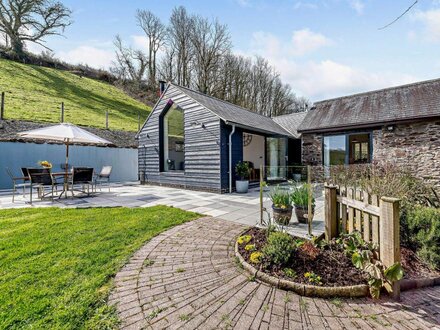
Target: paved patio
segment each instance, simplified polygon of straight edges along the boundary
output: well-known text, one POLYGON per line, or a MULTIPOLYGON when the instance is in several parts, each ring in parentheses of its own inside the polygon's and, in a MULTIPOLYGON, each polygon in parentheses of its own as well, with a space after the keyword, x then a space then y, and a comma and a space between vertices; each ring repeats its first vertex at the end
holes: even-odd
MULTIPOLYGON (((258 223, 260 218, 259 201, 259 189, 251 189, 248 194, 220 194, 146 185, 141 185, 137 183, 123 183, 119 184, 112 184, 110 193, 106 187, 97 192, 95 196, 63 199, 47 200, 35 200, 33 205, 28 204, 29 196, 16 195, 16 199, 13 204, 11 191, 0 191, 0 209, 9 208, 38 207, 63 207, 73 208, 96 207, 148 207, 156 205, 167 205, 237 223, 248 225, 254 225, 258 223)), ((313 222, 313 234, 318 235, 324 232, 323 213, 323 197, 317 198, 315 214, 313 222)), ((291 223, 286 230, 296 235, 303 236, 307 234, 307 226, 296 221, 295 215, 293 215, 291 223)), ((264 204, 267 209, 271 210, 271 203, 266 197, 264 204)))
POLYGON ((400 303, 385 299, 374 301, 370 299, 324 299, 303 297, 254 281, 234 263, 234 239, 246 226, 213 218, 203 218, 174 228, 154 238, 140 249, 115 277, 115 290, 110 294, 109 304, 116 306, 123 329, 225 329, 229 328, 246 329, 404 329, 440 329, 440 287, 404 292, 400 303))

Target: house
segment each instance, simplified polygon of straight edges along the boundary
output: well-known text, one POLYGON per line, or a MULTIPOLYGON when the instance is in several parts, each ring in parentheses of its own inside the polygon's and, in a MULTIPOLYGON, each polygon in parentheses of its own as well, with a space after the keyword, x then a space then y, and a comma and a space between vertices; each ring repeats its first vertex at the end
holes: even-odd
POLYGON ((410 168, 417 176, 438 185, 440 181, 440 79, 436 79, 407 85, 384 89, 327 100, 315 103, 313 108, 306 115, 298 130, 302 135, 302 160, 304 164, 319 165, 325 165, 356 164, 387 161, 410 168))
POLYGON ((248 161, 252 168, 251 181, 259 181, 261 166, 268 170, 263 174, 267 180, 281 180, 287 178, 286 165, 301 162, 301 144, 298 133, 288 125, 292 120, 301 121, 304 117, 271 119, 233 104, 169 82, 165 87, 161 87, 161 96, 138 134, 139 144, 138 166, 141 182, 192 189, 213 191, 221 193, 233 191, 235 186, 235 165, 240 161, 248 161))

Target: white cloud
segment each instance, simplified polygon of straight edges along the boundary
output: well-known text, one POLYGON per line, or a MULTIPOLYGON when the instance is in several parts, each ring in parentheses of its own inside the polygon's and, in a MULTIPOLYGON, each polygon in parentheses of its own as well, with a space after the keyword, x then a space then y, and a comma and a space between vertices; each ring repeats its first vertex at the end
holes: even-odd
POLYGON ((240 5, 238 6, 245 7, 249 7, 251 5, 249 0, 236 0, 236 2, 240 5))
POLYGON ((253 38, 251 42, 251 45, 253 49, 264 53, 266 57, 272 57, 277 56, 282 53, 292 56, 300 56, 311 53, 323 47, 328 46, 333 44, 333 41, 322 34, 313 32, 306 28, 304 29, 293 31, 290 42, 283 42, 276 36, 270 33, 261 31, 253 33, 253 38))
POLYGON ((303 55, 314 51, 320 48, 334 44, 333 41, 322 34, 313 32, 306 28, 307 29, 298 30, 293 32, 291 49, 291 53, 297 55, 303 55))
POLYGON ((427 40, 435 42, 440 42, 440 9, 434 9, 432 10, 422 11, 418 11, 412 15, 413 20, 421 22, 424 26, 424 36, 427 40))
POLYGON ((318 9, 318 5, 315 3, 303 1, 298 1, 294 4, 293 8, 296 10, 303 9, 318 9))
POLYGON ((148 52, 148 40, 147 36, 143 35, 132 35, 131 38, 133 42, 133 45, 135 49, 139 49, 145 52, 148 52))
POLYGON ((83 45, 68 51, 60 51, 55 55, 62 60, 72 64, 86 64, 92 67, 97 68, 109 68, 111 65, 111 63, 114 59, 114 52, 109 50, 83 45))
POLYGON ((362 0, 348 0, 348 2, 351 8, 356 11, 359 15, 363 14, 364 9, 365 5, 362 0))
MULTIPOLYGON (((292 86, 293 90, 299 94, 307 97, 314 101, 334 97, 413 82, 419 80, 415 77, 409 75, 391 72, 369 72, 361 68, 355 67, 329 59, 325 59, 317 61, 303 60, 297 57, 293 57, 290 53, 286 51, 283 41, 273 35, 262 32, 254 34, 253 48, 247 54, 257 54, 266 58, 276 69, 280 74, 283 81, 288 83, 292 86)), ((292 47, 291 43, 288 47, 292 47)))

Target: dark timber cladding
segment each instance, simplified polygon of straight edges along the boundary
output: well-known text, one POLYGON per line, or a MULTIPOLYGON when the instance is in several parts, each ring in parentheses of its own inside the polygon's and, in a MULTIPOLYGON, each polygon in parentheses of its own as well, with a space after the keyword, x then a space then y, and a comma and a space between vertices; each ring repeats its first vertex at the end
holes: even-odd
POLYGON ((220 118, 184 93, 176 86, 169 84, 163 95, 152 111, 139 134, 139 169, 141 181, 157 184, 221 192, 221 177, 220 154, 221 137, 220 130, 220 118), (184 151, 185 163, 185 171, 160 172, 160 144, 159 119, 162 112, 167 106, 169 99, 184 110, 184 123, 185 145, 184 151))

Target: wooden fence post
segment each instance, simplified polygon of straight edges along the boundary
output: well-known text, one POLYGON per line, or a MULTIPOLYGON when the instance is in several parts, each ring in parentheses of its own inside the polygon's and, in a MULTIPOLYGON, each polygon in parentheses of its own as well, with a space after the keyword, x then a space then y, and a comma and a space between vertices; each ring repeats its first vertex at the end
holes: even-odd
POLYGON ((105 125, 107 130, 108 128, 109 121, 108 118, 109 114, 107 109, 105 116, 105 125))
POLYGON ((61 109, 60 122, 63 123, 64 121, 64 102, 61 102, 61 109))
POLYGON ((0 110, 0 120, 4 120, 4 113, 5 97, 5 92, 3 92, 1 93, 0 110))
POLYGON ((308 229, 308 235, 312 237, 312 229, 313 213, 313 209, 312 202, 313 196, 312 187, 311 172, 312 170, 311 165, 307 165, 307 175, 308 195, 308 211, 307 215, 308 229))
MULTIPOLYGON (((380 254, 380 258, 385 267, 391 266, 395 263, 400 261, 400 200, 395 198, 382 197, 380 201, 380 219, 379 224, 380 254)), ((400 282, 396 282, 390 287, 386 287, 395 299, 399 299, 400 295, 400 282)))
POLYGON ((260 190, 259 194, 260 202, 260 223, 262 226, 263 222, 263 214, 264 210, 263 201, 263 192, 264 178, 263 169, 263 165, 260 165, 260 190))
POLYGON ((334 186, 325 186, 325 236, 326 240, 330 240, 338 235, 337 210, 337 188, 334 186))

